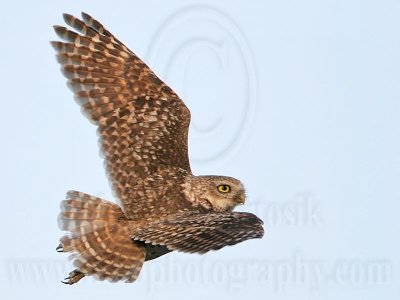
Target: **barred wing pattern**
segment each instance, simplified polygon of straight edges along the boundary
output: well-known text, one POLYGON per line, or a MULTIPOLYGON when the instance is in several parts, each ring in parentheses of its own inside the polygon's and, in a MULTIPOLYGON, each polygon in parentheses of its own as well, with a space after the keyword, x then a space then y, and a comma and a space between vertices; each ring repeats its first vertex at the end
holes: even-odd
POLYGON ((114 191, 122 206, 132 201, 128 196, 135 182, 157 172, 159 166, 180 168, 191 174, 188 156, 187 136, 190 119, 190 112, 176 94, 164 83, 132 52, 97 21, 87 14, 82 13, 83 21, 64 13, 64 21, 79 33, 54 25, 55 33, 66 42, 50 42, 57 52, 57 58, 79 105, 86 116, 98 126, 101 148, 104 155, 106 171, 114 191))
POLYGON ((241 212, 225 213, 215 213, 201 214, 190 212, 172 215, 168 218, 145 227, 135 232, 133 239, 156 245, 165 245, 168 249, 191 253, 205 253, 211 250, 217 250, 229 245, 233 245, 252 238, 261 238, 264 233, 262 220, 253 214, 241 212))

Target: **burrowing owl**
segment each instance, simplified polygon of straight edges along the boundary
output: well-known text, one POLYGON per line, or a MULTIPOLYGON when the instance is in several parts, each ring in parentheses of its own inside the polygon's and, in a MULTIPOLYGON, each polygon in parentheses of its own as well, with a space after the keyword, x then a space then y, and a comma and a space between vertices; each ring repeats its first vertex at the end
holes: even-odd
POLYGON ((261 238, 263 234, 262 221, 253 214, 240 212, 232 212, 235 206, 245 202, 245 192, 242 183, 234 178, 222 176, 194 176, 191 172, 188 156, 187 138, 190 119, 190 112, 180 98, 164 83, 132 52, 97 21, 87 14, 82 12, 82 20, 64 13, 64 21, 79 33, 54 25, 55 32, 64 42, 50 42, 57 52, 57 59, 77 102, 88 119, 97 125, 107 173, 119 206, 111 202, 82 193, 73 191, 68 192, 65 200, 61 204, 61 212, 58 218, 60 228, 68 232, 61 240, 57 250, 61 252, 71 252, 75 268, 63 282, 69 284, 75 283, 88 274, 102 280, 133 282, 137 278, 144 261, 151 260, 174 250, 192 253, 203 253, 254 238, 261 238))

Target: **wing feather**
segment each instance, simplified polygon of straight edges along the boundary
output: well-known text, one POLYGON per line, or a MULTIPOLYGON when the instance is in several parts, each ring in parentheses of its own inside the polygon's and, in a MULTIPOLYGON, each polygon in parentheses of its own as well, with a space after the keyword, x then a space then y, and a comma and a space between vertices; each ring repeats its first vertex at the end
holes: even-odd
POLYGON ((132 239, 138 240, 155 245, 162 245, 167 247, 168 249, 191 253, 204 253, 213 250, 217 250, 229 245, 233 245, 249 239, 257 238, 261 238, 264 233, 262 220, 250 213, 236 212, 230 213, 210 213, 206 214, 192 213, 180 213, 140 229, 132 235, 132 239))
POLYGON ((74 31, 62 26, 54 26, 55 33, 65 42, 56 41, 51 42, 64 75, 68 80, 68 85, 73 92, 77 102, 88 119, 98 126, 101 150, 104 155, 106 171, 114 191, 122 205, 135 201, 129 197, 135 182, 155 174, 159 167, 181 169, 190 173, 187 144, 188 129, 190 121, 190 112, 180 98, 150 70, 148 66, 98 22, 86 13, 82 13, 82 20, 68 14, 64 14, 64 20, 74 31))

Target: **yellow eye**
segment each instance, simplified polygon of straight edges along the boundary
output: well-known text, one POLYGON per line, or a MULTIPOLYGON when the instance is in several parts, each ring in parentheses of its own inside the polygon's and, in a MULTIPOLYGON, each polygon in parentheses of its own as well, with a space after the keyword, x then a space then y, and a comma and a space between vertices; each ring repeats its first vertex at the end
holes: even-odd
POLYGON ((229 185, 221 184, 223 185, 219 185, 217 188, 220 193, 227 193, 231 191, 231 187, 229 185))

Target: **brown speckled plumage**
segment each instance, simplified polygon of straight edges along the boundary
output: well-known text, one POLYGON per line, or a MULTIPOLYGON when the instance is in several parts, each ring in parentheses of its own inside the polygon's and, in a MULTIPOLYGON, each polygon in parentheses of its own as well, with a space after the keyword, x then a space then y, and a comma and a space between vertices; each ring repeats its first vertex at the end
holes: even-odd
POLYGON ((132 52, 97 21, 83 12, 81 20, 64 13, 64 21, 77 32, 58 26, 54 26, 55 32, 65 42, 50 42, 57 53, 56 57, 81 110, 97 127, 107 175, 120 206, 105 200, 74 191, 67 193, 67 199, 62 202, 58 226, 69 233, 60 239, 59 252, 71 252, 76 270, 72 271, 64 283, 73 284, 86 275, 92 275, 99 279, 134 281, 138 276, 144 261, 154 259, 173 250, 202 253, 238 243, 251 238, 263 237, 262 221, 252 214, 232 212, 235 206, 244 202, 244 187, 237 179, 221 176, 195 176, 191 173, 188 155, 187 138, 190 119, 190 112, 181 99, 164 83, 132 52))

